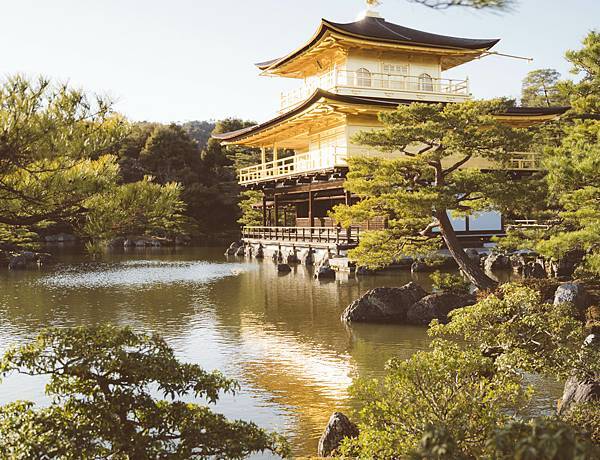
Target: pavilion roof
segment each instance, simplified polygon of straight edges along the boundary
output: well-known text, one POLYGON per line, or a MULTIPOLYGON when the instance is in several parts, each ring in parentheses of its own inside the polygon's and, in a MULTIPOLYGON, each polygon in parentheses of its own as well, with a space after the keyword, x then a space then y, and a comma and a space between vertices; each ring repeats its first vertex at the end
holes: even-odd
POLYGON ((471 55, 479 50, 479 54, 488 50, 500 41, 497 39, 472 39, 440 35, 413 29, 389 22, 382 18, 368 16, 360 20, 349 23, 338 23, 322 19, 317 31, 305 45, 282 57, 255 64, 260 70, 267 72, 274 72, 278 68, 315 47, 327 37, 333 35, 342 38, 357 39, 369 42, 373 44, 397 45, 412 48, 422 48, 455 51, 464 51, 471 55))

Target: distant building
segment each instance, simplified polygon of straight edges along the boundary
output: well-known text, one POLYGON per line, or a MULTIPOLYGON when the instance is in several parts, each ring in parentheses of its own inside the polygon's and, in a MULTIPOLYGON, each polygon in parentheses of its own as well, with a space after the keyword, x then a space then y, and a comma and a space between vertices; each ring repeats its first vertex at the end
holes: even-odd
MULTIPOLYGON (((347 158, 358 155, 373 155, 391 158, 402 154, 385 154, 376 149, 354 144, 351 137, 360 131, 381 128, 377 115, 381 111, 393 111, 398 105, 416 102, 460 103, 471 99, 468 80, 452 80, 443 78, 443 72, 484 55, 500 40, 458 38, 428 33, 388 22, 373 10, 368 10, 362 19, 345 24, 322 20, 317 30, 307 43, 283 57, 256 64, 262 74, 302 80, 302 85, 288 93, 282 94, 279 114, 272 119, 251 127, 213 136, 226 145, 232 144, 260 148, 262 153, 262 163, 239 170, 239 183, 243 186, 262 191, 263 226, 244 228, 243 235, 248 242, 267 244, 291 244, 295 246, 334 247, 339 251, 357 244, 360 230, 377 229, 387 225, 383 217, 362 223, 355 228, 343 230, 335 227, 327 212, 338 203, 352 204, 357 199, 344 190, 344 179, 348 170, 347 158), (293 156, 279 158, 283 150, 295 152, 293 156)), ((478 216, 453 221, 458 234, 481 244, 492 235, 504 233, 504 223, 500 213, 485 213, 478 216)), ((514 126, 529 126, 555 119, 568 109, 563 107, 526 108, 517 107, 497 116, 503 121, 514 126)), ((516 152, 509 168, 521 175, 540 168, 534 153, 516 152)), ((475 166, 493 169, 499 167, 483 159, 473 159, 464 167, 475 166)))

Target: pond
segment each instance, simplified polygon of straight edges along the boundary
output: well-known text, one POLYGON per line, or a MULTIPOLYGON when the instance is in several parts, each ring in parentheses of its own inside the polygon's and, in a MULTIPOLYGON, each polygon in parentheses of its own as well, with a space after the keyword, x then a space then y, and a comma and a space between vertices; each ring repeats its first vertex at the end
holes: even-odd
MULTIPOLYGON (((45 326, 65 326, 111 322, 130 326, 141 331, 156 331, 164 337, 182 360, 197 363, 209 370, 217 369, 241 382, 242 390, 236 396, 223 398, 214 409, 230 417, 253 421, 263 427, 281 432, 291 440, 295 455, 315 455, 318 438, 334 410, 350 411, 352 407, 347 390, 354 376, 375 377, 383 375, 384 363, 392 356, 408 357, 417 350, 427 349, 429 341, 425 328, 395 325, 345 325, 340 320, 340 314, 348 304, 369 289, 379 286, 400 286, 413 279, 429 289, 429 277, 425 274, 412 276, 407 271, 334 281, 313 280, 311 268, 296 266, 290 274, 279 275, 273 262, 224 257, 222 248, 163 249, 140 250, 104 256, 100 261, 91 262, 76 252, 61 252, 58 265, 39 270, 0 273, 0 352, 12 344, 25 342, 45 326)), ((0 404, 22 398, 42 403, 46 401, 42 379, 21 376, 7 378, 0 386, 0 404)), ((563 387, 551 382, 536 382, 541 389, 535 405, 539 410, 550 410, 563 387)))

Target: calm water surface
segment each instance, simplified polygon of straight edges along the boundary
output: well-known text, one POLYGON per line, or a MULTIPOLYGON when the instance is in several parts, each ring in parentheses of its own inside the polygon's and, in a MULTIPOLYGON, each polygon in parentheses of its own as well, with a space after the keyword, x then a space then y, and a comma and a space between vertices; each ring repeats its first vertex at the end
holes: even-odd
MULTIPOLYGON (((425 328, 393 325, 344 325, 338 318, 348 304, 369 289, 379 286, 401 286, 412 279, 408 272, 323 282, 312 279, 312 271, 302 266, 294 267, 292 274, 280 275, 271 261, 224 259, 222 248, 186 248, 141 250, 105 256, 101 261, 91 262, 76 254, 62 254, 58 265, 47 269, 21 272, 0 272, 0 352, 13 343, 23 343, 45 326, 65 326, 111 322, 129 325, 140 331, 156 331, 164 336, 182 360, 197 363, 208 369, 218 369, 241 382, 242 391, 234 397, 224 397, 215 408, 229 417, 255 421, 260 426, 282 432, 291 440, 296 455, 315 455, 318 438, 333 410, 353 410, 346 390, 355 376, 375 377, 383 375, 384 363, 392 356, 408 357, 417 350, 426 349, 429 342, 425 328)), ((6 379, 0 386, 0 404, 22 398, 44 403, 43 379, 19 376, 6 379)), ((542 381, 542 393, 536 403, 539 408, 549 408, 562 389, 557 385, 542 381)), ((414 279, 428 289, 427 274, 414 279)))

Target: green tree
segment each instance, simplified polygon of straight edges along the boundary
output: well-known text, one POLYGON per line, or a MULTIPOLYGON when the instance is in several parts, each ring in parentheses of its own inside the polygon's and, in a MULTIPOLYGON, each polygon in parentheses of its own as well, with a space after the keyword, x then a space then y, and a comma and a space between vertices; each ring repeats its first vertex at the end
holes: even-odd
POLYGON ((546 178, 549 202, 556 204, 557 215, 549 229, 535 246, 536 250, 550 258, 559 259, 574 249, 586 252, 583 269, 595 276, 600 275, 600 235, 596 229, 600 228, 600 39, 600 33, 591 31, 583 41, 583 46, 581 50, 567 52, 567 58, 573 65, 573 72, 581 75, 580 82, 564 82, 565 91, 571 95, 572 121, 564 127, 564 134, 559 146, 550 145, 546 150, 545 166, 548 171, 546 178))
POLYGON ((529 72, 522 82, 521 105, 530 107, 551 106, 567 106, 569 103, 569 97, 564 92, 558 84, 561 76, 559 72, 554 69, 539 69, 529 72))
POLYGON ((515 180, 508 172, 499 170, 511 160, 511 152, 525 150, 529 140, 528 132, 498 123, 493 115, 506 109, 506 101, 475 101, 448 105, 415 103, 401 106, 394 112, 378 115, 385 128, 359 134, 354 141, 390 152, 399 152, 403 154, 398 160, 387 160, 376 158, 354 158, 349 161, 350 170, 344 187, 362 199, 353 206, 336 206, 334 217, 346 226, 376 216, 385 216, 389 224, 386 230, 366 233, 358 247, 349 254, 362 266, 375 267, 385 265, 404 255, 417 256, 438 249, 440 235, 461 269, 477 287, 487 289, 496 285, 464 251, 450 220, 450 213, 468 215, 484 210, 513 211, 528 205, 532 197, 527 181, 515 180), (488 162, 482 168, 468 166, 471 160, 488 162), (489 172, 490 165, 499 169, 489 172))
POLYGON ((475 349, 465 350, 452 343, 435 341, 429 351, 416 352, 409 360, 391 359, 386 368, 386 375, 382 382, 375 380, 359 380, 353 384, 352 393, 362 404, 359 427, 360 431, 358 438, 344 440, 340 453, 351 457, 388 459, 403 458, 418 447, 422 437, 432 424, 443 429, 446 436, 452 440, 452 452, 476 459, 484 452, 486 440, 493 430, 520 412, 529 401, 530 391, 524 388, 517 373, 502 371, 496 368, 493 359, 484 357, 475 349))
POLYGON ((54 328, 42 331, 33 342, 7 350, 0 364, 0 373, 4 376, 14 373, 47 376, 46 392, 53 398, 50 406, 38 408, 29 402, 17 402, 0 407, 0 458, 21 459, 60 458, 66 459, 95 458, 136 459, 162 458, 177 459, 242 458, 252 452, 267 450, 286 454, 286 445, 278 435, 265 432, 252 423, 230 420, 211 411, 208 406, 185 402, 179 399, 188 394, 214 404, 222 393, 235 393, 239 385, 217 372, 206 372, 197 365, 180 363, 169 346, 157 335, 136 334, 131 329, 105 325, 96 327, 54 328))
POLYGON ((525 421, 514 421, 496 430, 487 443, 488 454, 484 457, 496 460, 588 460, 600 457, 600 448, 596 445, 584 434, 580 433, 578 429, 554 417, 540 417, 525 421))
POLYGON ((542 301, 540 292, 518 284, 507 284, 500 287, 497 293, 491 294, 474 305, 455 310, 449 314, 451 321, 445 325, 433 322, 429 333, 437 337, 458 339, 495 357, 497 366, 507 369, 516 369, 563 378, 570 376, 575 370, 586 376, 593 375, 600 370, 596 364, 598 356, 596 349, 581 347, 585 337, 584 324, 577 318, 578 314, 573 305, 567 304, 555 305, 542 301))
MULTIPOLYGON (((0 235, 4 239, 15 238, 22 243, 20 236, 29 235, 43 227, 59 223, 79 228, 93 205, 100 202, 93 198, 102 195, 106 200, 119 193, 120 169, 114 154, 130 129, 125 119, 114 112, 110 101, 100 97, 93 97, 64 85, 54 85, 46 79, 31 81, 21 76, 7 78, 0 87, 0 235)), ((155 189, 158 194, 174 198, 171 190, 155 189)), ((150 202, 143 212, 151 213, 156 210, 150 202)), ((177 198, 169 203, 177 208, 177 198)), ((148 182, 141 182, 138 187, 147 186, 148 182)))

